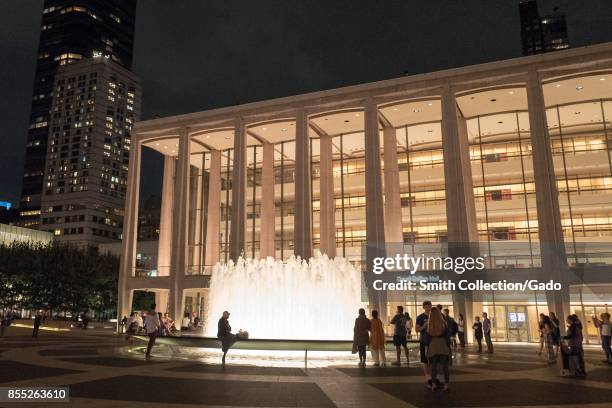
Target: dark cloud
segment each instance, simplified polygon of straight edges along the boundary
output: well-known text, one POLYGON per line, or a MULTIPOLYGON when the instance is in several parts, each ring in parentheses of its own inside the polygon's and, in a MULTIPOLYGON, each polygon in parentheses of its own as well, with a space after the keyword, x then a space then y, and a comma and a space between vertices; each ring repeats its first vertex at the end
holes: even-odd
MULTIPOLYGON (((142 78, 144 92, 143 115, 144 119, 243 103, 395 77, 404 75, 520 56, 518 0, 298 0, 210 0, 139 0, 134 69, 142 78)), ((0 196, 17 199, 20 188, 23 154, 42 4, 42 0, 4 0, 3 12, 0 16, 0 132, 3 148, 0 152, 0 196)), ((608 0, 540 0, 540 11, 550 12, 555 4, 567 14, 570 42, 574 47, 612 40, 612 2, 608 0)), ((154 191, 158 178, 149 176, 142 187, 146 191, 154 191)), ((152 157, 145 157, 143 166, 151 169, 160 163, 152 157)))

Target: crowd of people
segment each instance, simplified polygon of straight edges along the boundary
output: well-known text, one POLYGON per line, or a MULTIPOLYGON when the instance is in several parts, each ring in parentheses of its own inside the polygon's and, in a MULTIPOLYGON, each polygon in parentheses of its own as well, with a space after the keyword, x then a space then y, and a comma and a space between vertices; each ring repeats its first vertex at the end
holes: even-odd
MULTIPOLYGON (((410 364, 410 354, 407 346, 413 327, 419 338, 419 352, 427 387, 433 390, 441 389, 448 390, 450 378, 449 368, 452 364, 454 350, 466 348, 466 321, 462 314, 455 320, 442 305, 433 306, 429 300, 422 303, 423 311, 416 319, 414 325, 409 314, 405 312, 403 306, 398 306, 395 315, 390 319, 390 324, 393 328, 393 344, 396 350, 396 360, 391 364, 401 366, 403 349, 407 363, 410 364)), ((549 315, 541 314, 539 323, 540 341, 540 356, 546 346, 546 358, 549 363, 556 363, 558 356, 562 357, 563 374, 582 377, 586 375, 584 360, 582 325, 577 315, 573 314, 566 318, 566 335, 562 336, 561 323, 552 311, 549 315)), ((366 348, 370 349, 375 368, 386 365, 385 347, 386 341, 384 326, 377 311, 373 310, 369 320, 364 309, 359 309, 354 325, 353 342, 353 352, 358 354, 360 367, 366 367, 366 348)), ((483 311, 482 316, 475 316, 472 326, 473 334, 478 353, 483 353, 483 338, 486 345, 486 352, 490 354, 495 353, 492 338, 492 322, 487 313, 483 311)), ((605 363, 612 364, 612 326, 609 313, 603 313, 598 317, 593 315, 593 322, 600 332, 601 344, 605 354, 605 363)))

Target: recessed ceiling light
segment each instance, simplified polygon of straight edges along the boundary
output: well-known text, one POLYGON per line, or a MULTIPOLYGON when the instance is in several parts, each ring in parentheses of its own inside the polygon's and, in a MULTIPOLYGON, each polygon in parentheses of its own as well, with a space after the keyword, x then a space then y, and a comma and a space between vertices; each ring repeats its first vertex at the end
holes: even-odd
POLYGON ((561 84, 557 84, 556 87, 559 88, 561 87, 561 84))
POLYGON ((398 111, 398 108, 393 108, 394 111, 398 111))
POLYGON ((498 100, 494 98, 493 98, 489 100, 491 101, 489 102, 495 102, 498 100))
POLYGON ((429 104, 428 102, 428 106, 432 106, 434 104, 430 102, 429 104))
POLYGON ((159 146, 159 143, 156 143, 155 146, 159 146))
POLYGON ((262 130, 264 131, 268 128, 265 127, 263 127, 262 130))
POLYGON ((600 80, 600 81, 604 81, 607 79, 605 77, 601 77, 600 80))
POLYGON ((471 96, 470 98, 471 100, 475 99, 475 96, 471 96))
POLYGON ((582 90, 583 88, 583 86, 579 85, 576 87, 576 90, 582 90))
POLYGON ((286 128, 282 128, 281 131, 285 132, 287 129, 286 128))
POLYGON ((420 111, 420 109, 413 109, 413 113, 419 113, 420 111))
POLYGON ((210 135, 207 135, 206 138, 209 139, 210 139, 210 135))
POLYGON ((230 139, 230 136, 226 136, 225 139, 230 139))
POLYGON ((172 150, 172 153, 175 153, 175 150, 172 150))
POLYGON ((508 93, 511 95, 515 94, 514 93, 514 91, 509 91, 508 93))
POLYGON ((574 112, 575 115, 578 115, 582 113, 579 111, 574 112))
POLYGON ((358 117, 360 116, 359 113, 356 113, 355 116, 358 117))

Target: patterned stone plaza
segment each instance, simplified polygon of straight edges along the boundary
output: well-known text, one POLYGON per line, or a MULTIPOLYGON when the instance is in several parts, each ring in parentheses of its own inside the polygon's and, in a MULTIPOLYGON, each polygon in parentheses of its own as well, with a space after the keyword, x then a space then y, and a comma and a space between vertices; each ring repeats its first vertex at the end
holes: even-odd
MULTIPOLYGON (((612 370, 601 363, 601 349, 589 347, 586 352, 588 376, 583 380, 560 377, 559 367, 550 367, 536 354, 537 345, 498 344, 494 355, 479 355, 470 348, 456 356, 451 373, 451 391, 433 393, 425 388, 417 353, 413 353, 411 366, 361 369, 351 362, 323 367, 264 367, 244 364, 230 360, 226 367, 180 357, 180 349, 175 359, 164 345, 155 350, 150 362, 143 358, 143 343, 137 341, 130 345, 112 333, 95 330, 62 332, 41 331, 39 339, 31 339, 29 330, 12 327, 8 336, 0 339, 0 386, 70 386, 70 403, 53 405, 95 408, 100 407, 232 406, 237 407, 515 407, 610 407, 612 400, 612 370)), ((42 404, 19 403, 0 406, 46 406, 42 404)), ((392 359, 392 352, 388 349, 388 360, 392 359)))

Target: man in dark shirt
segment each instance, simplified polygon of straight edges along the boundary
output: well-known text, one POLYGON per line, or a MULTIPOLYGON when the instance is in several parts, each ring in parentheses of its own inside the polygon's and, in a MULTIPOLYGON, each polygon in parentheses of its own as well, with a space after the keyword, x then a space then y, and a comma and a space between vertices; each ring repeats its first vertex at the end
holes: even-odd
POLYGON ((484 336, 487 346, 487 352, 489 353, 493 353, 493 345, 491 337, 491 327, 492 329, 491 321, 488 317, 488 314, 485 312, 483 312, 483 323, 482 321, 483 327, 484 336))
POLYGON ((40 313, 37 313, 37 314, 34 320, 33 326, 33 330, 32 337, 38 337, 39 331, 40 326, 42 321, 42 317, 40 313))
POLYGON ((397 360, 392 364, 397 366, 401 365, 401 349, 403 346, 408 364, 409 366, 409 351, 407 347, 407 341, 406 316, 404 312, 403 306, 397 306, 397 313, 393 318, 390 323, 394 326, 393 342, 396 348, 397 360))
POLYGON ((225 365, 226 354, 231 346, 235 343, 236 339, 235 335, 231 333, 231 327, 228 320, 230 315, 229 311, 224 311, 222 316, 218 322, 218 329, 217 338, 221 341, 223 354, 222 360, 222 364, 225 365))
POLYGON ((424 375, 429 386, 432 383, 430 371, 429 362, 427 356, 427 346, 429 342, 429 337, 427 331, 427 324, 429 317, 429 313, 432 307, 431 301, 424 301, 422 305, 424 312, 418 316, 416 320, 415 327, 416 332, 420 334, 419 336, 420 342, 420 358, 423 365, 424 375))

